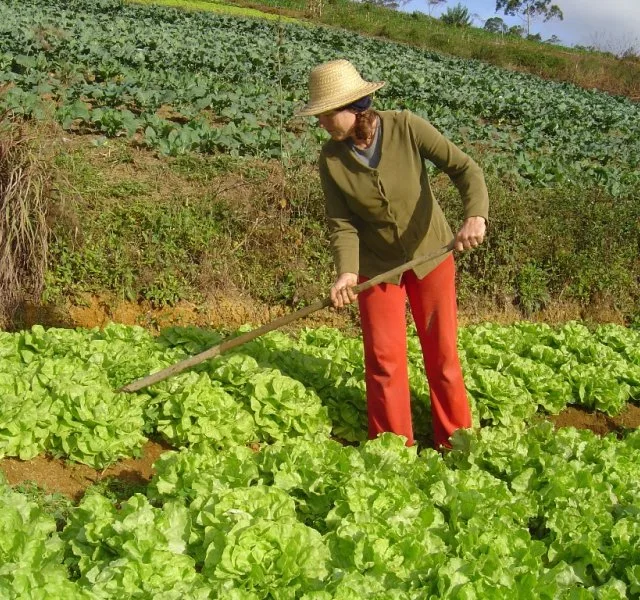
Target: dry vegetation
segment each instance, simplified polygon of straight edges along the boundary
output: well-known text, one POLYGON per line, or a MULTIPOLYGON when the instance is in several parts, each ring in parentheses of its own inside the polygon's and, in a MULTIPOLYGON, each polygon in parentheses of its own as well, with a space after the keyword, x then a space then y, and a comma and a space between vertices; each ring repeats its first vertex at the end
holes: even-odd
POLYGON ((38 143, 39 136, 7 114, 0 116, 0 325, 7 325, 20 302, 29 299, 38 299, 42 293, 47 265, 49 234, 48 216, 52 186, 52 174, 47 167, 48 162, 43 153, 43 146, 38 143))

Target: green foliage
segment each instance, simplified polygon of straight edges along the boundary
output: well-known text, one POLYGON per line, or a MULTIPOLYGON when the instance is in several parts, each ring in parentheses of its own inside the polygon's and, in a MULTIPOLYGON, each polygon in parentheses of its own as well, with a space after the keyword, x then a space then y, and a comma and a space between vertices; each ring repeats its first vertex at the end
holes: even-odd
POLYGON ((468 8, 459 3, 452 7, 448 7, 446 11, 440 18, 447 25, 458 27, 467 27, 471 25, 471 19, 468 8))
POLYGON ((496 12, 501 11, 506 15, 523 15, 527 23, 527 36, 530 32, 529 24, 531 20, 538 16, 543 16, 545 21, 553 19, 563 20, 563 15, 562 11, 558 5, 552 4, 552 0, 496 0, 496 12))
POLYGON ((516 277, 517 300, 525 313, 529 315, 545 306, 548 302, 550 298, 548 287, 548 278, 544 270, 540 268, 536 263, 530 263, 523 264, 516 277))
POLYGON ((209 591, 200 574, 195 571, 193 559, 185 554, 191 526, 188 510, 176 503, 167 503, 162 510, 152 507, 144 496, 137 494, 133 496, 118 509, 105 497, 95 493, 86 495, 73 514, 62 535, 73 555, 70 561, 81 573, 78 585, 91 591, 93 598, 118 598, 133 597, 146 598, 163 597, 169 599, 189 597, 203 600, 210 597, 209 591))
MULTIPOLYGON (((314 565, 326 594, 318 598, 352 597, 415 598, 424 593, 452 599, 461 588, 468 594, 506 596, 519 589, 524 597, 561 597, 579 593, 602 594, 613 585, 621 598, 632 597, 635 583, 638 532, 633 520, 637 512, 637 431, 620 440, 612 436, 601 439, 589 432, 570 429, 555 431, 549 423, 527 427, 487 428, 478 433, 459 431, 454 438, 454 450, 443 459, 431 450, 418 455, 413 448, 406 448, 400 438, 386 434, 355 449, 327 439, 275 444, 255 453, 231 450, 216 454, 205 448, 164 455, 153 483, 166 489, 162 497, 169 504, 179 499, 191 510, 194 542, 191 551, 213 582, 230 575, 226 570, 206 568, 206 561, 217 566, 228 546, 229 532, 237 530, 260 549, 270 548, 271 558, 258 572, 264 579, 258 583, 253 575, 234 582, 241 590, 250 585, 259 598, 273 593, 270 567, 277 556, 280 569, 314 565), (311 527, 322 534, 322 546, 316 540, 296 556, 288 528, 295 523, 299 538, 307 540, 311 527), (240 459, 245 469, 246 477, 229 478, 240 459), (270 532, 280 522, 280 542, 275 546, 270 532), (319 570, 327 564, 328 549, 333 576, 319 570), (210 484, 195 488, 199 475, 210 484), (294 522, 294 509, 307 526, 294 522), (265 539, 251 537, 257 529, 265 539)), ((239 555, 231 574, 239 575, 245 563, 239 555)), ((303 589, 316 583, 299 581, 303 589)), ((242 544, 243 536, 230 536, 242 544)), ((288 586, 281 584, 279 588, 285 594, 288 586)))
MULTIPOLYGON (((14 69, 4 76, 20 94, 41 95, 43 84, 62 112, 58 117, 69 130, 90 131, 110 136, 135 136, 137 140, 172 157, 195 151, 313 160, 323 133, 289 119, 306 96, 307 72, 319 61, 338 57, 355 44, 361 49, 358 67, 365 76, 389 81, 378 97, 380 108, 408 108, 428 118, 456 142, 484 150, 484 163, 505 178, 515 169, 520 183, 547 186, 578 178, 592 186, 602 186, 615 196, 637 190, 638 141, 632 124, 637 121, 637 107, 628 101, 540 80, 474 62, 467 62, 329 29, 218 16, 214 14, 111 2, 108 9, 119 15, 118 26, 102 18, 106 5, 79 0, 59 5, 32 0, 3 7, 4 21, 14 23, 5 45, 14 69), (34 21, 46 25, 55 16, 57 36, 46 47, 22 33, 34 21), (62 81, 59 64, 72 65, 71 81, 62 81), (243 77, 229 64, 239 64, 250 77, 243 77), (119 39, 118 51, 112 51, 112 39, 119 39)), ((537 71, 557 68, 564 59, 556 54, 531 52, 525 47, 511 54, 537 71)), ((8 106, 20 105, 8 95, 3 102, 8 106)))
MULTIPOLYGON (((140 168, 137 179, 122 178, 111 184, 111 160, 99 168, 94 167, 90 150, 84 149, 58 157, 57 166, 83 199, 77 203, 61 203, 51 246, 52 261, 47 275, 46 300, 55 301, 64 296, 81 299, 84 293, 107 294, 131 301, 147 300, 154 306, 170 305, 184 299, 197 303, 220 289, 238 288, 269 304, 277 302, 298 306, 315 300, 330 286, 331 262, 324 231, 324 212, 316 173, 294 164, 284 183, 273 180, 274 165, 225 155, 206 157, 194 154, 185 155, 150 169, 140 168), (155 186, 165 167, 169 169, 173 183, 155 186)), ((130 160, 125 143, 108 141, 107 150, 117 164, 130 160)))
MULTIPOLYGON (((6 401, 0 415, 0 454, 28 459, 46 450, 99 468, 138 451, 149 434, 155 430, 176 446, 205 444, 224 449, 238 444, 265 443, 294 438, 309 439, 330 433, 349 442, 363 440, 366 433, 364 377, 361 342, 329 329, 309 330, 296 339, 275 332, 199 368, 200 373, 181 374, 133 397, 114 391, 128 382, 216 344, 221 336, 190 328, 167 330, 158 341, 139 328, 111 325, 103 331, 69 331, 39 327, 17 334, 3 334, 0 345, 2 373, 0 389, 6 401)), ((461 330, 460 355, 475 416, 484 424, 510 425, 533 416, 540 406, 554 414, 571 402, 615 415, 630 398, 640 399, 640 378, 637 333, 622 328, 600 327, 593 332, 575 323, 556 329, 541 325, 525 324, 511 327, 485 326, 461 330)), ((419 412, 429 405, 429 390, 423 373, 422 354, 414 334, 409 341, 410 379, 416 412, 416 429, 422 438, 428 437, 428 418, 419 412)))
POLYGON ((0 551, 0 595, 4 598, 15 600, 26 597, 63 598, 88 600, 94 598, 89 591, 84 590, 74 582, 70 581, 67 568, 63 563, 65 547, 56 530, 56 523, 53 517, 25 494, 12 490, 0 481, 0 535, 3 541, 0 551))
MULTIPOLYGON (((576 301, 584 307, 601 301, 617 309, 630 319, 638 313, 640 290, 636 268, 636 248, 627 241, 637 238, 640 208, 634 196, 613 200, 599 193, 586 191, 579 185, 567 185, 557 189, 524 191, 514 194, 497 185, 489 178, 491 206, 488 238, 485 245, 472 253, 462 253, 456 257, 460 278, 458 288, 461 304, 466 305, 476 302, 479 297, 489 297, 504 305, 518 304, 521 308, 533 312, 559 298, 576 301)), ((450 188, 441 196, 441 203, 454 224, 462 223, 461 206, 455 190, 450 188)))
MULTIPOLYGON (((523 70, 555 81, 568 81, 587 89, 597 88, 615 95, 637 96, 639 90, 640 64, 619 60, 613 54, 599 51, 592 47, 579 49, 578 47, 557 49, 549 48, 547 43, 541 44, 526 39, 526 30, 518 25, 509 28, 508 37, 496 38, 496 34, 474 27, 456 29, 447 26, 438 19, 431 19, 423 12, 415 11, 411 13, 391 10, 381 7, 373 9, 371 5, 349 0, 335 0, 324 4, 321 17, 308 13, 306 4, 298 0, 261 0, 261 4, 276 8, 292 8, 306 12, 306 16, 330 25, 369 35, 379 35, 383 28, 388 39, 429 50, 466 58, 480 58, 498 66, 523 70), (524 47, 529 54, 554 54, 561 58, 559 67, 552 70, 533 70, 513 59, 513 51, 524 47)), ((232 0, 237 5, 251 4, 244 0, 232 0)))
MULTIPOLYGON (((109 291, 129 300, 147 300, 159 306, 185 299, 199 303, 213 284, 225 283, 229 272, 243 272, 241 288, 262 301, 299 306, 325 293, 331 269, 323 226, 322 201, 308 163, 315 156, 322 136, 318 129, 293 120, 280 132, 280 121, 304 100, 307 70, 320 59, 335 58, 355 43, 362 49, 358 66, 366 77, 389 80, 375 101, 384 109, 408 108, 427 118, 478 160, 491 180, 492 224, 488 249, 460 257, 461 298, 474 298, 478 292, 504 303, 520 302, 519 268, 531 259, 544 274, 550 299, 561 297, 585 304, 601 298, 632 320, 639 304, 637 264, 627 240, 637 235, 638 141, 633 124, 639 119, 633 103, 556 83, 543 82, 514 73, 328 29, 320 30, 165 9, 108 4, 124 26, 105 31, 97 6, 77 0, 78 11, 60 7, 59 31, 44 27, 48 41, 45 50, 34 38, 25 46, 21 27, 13 28, 7 51, 14 57, 7 102, 13 102, 10 92, 40 94, 43 76, 62 110, 70 109, 67 124, 72 130, 99 132, 98 144, 106 144, 103 132, 115 110, 140 122, 134 138, 176 157, 175 167, 203 180, 226 166, 265 174, 265 169, 240 162, 240 155, 282 156, 289 188, 264 199, 286 210, 262 210, 258 200, 255 212, 239 215, 232 205, 213 196, 190 199, 159 197, 130 181, 106 186, 100 173, 79 173, 73 181, 85 196, 96 199, 89 208, 83 205, 73 219, 57 221, 45 298, 109 291), (541 200, 545 207, 544 227, 529 226, 541 200), (238 78, 238 70, 223 67, 236 61, 256 77, 238 78), (63 83, 49 77, 61 64, 70 66, 63 83), (122 39, 121 51, 109 54, 107 40, 122 39), (225 152, 208 165, 203 153, 225 152), (102 111, 95 127, 89 122, 97 109, 102 111), (100 52, 86 52, 95 39, 100 52), (578 226, 584 214, 589 226, 578 226), (87 17, 79 26, 77 14, 87 17)), ((559 68, 563 55, 531 51, 523 43, 513 48, 510 56, 538 71, 559 68)), ((46 24, 53 8, 34 1, 4 6, 6 19, 21 23, 36 17, 46 24)), ((518 304, 530 311, 544 304, 544 291, 525 291, 532 298, 518 304)), ((450 215, 458 215, 459 202, 447 194, 444 200, 450 215)), ((111 133, 129 136, 125 123, 114 125, 111 133)), ((69 160, 71 169, 85 170, 80 156, 69 160)), ((108 141, 106 148, 123 149, 127 145, 108 141)), ((483 52, 492 54, 497 46, 485 46, 483 52)))
MULTIPOLYGON (((29 485, 12 490, 0 479, 0 589, 3 598, 174 599, 362 598, 397 599, 511 596, 516 589, 521 597, 567 597, 584 592, 599 597, 615 589, 618 598, 635 597, 640 531, 637 526, 640 438, 635 430, 600 438, 589 432, 554 428, 534 418, 538 405, 554 413, 569 401, 616 413, 630 397, 640 398, 640 332, 610 325, 591 330, 575 322, 558 328, 523 322, 510 328, 489 324, 461 330, 460 353, 476 423, 482 423, 482 430, 459 430, 453 437, 453 450, 444 457, 430 449, 406 448, 404 438, 387 433, 355 447, 332 440, 319 399, 331 407, 333 434, 349 430, 340 413, 346 406, 363 415, 361 343, 328 328, 304 331, 296 337, 274 332, 189 373, 156 385, 146 394, 126 397, 129 402, 144 401, 147 425, 172 422, 185 433, 172 439, 182 448, 161 455, 148 490, 107 480, 90 488, 76 508, 29 485), (228 399, 255 421, 259 444, 248 447, 243 421, 228 399)), ((168 330, 156 340, 137 327, 111 326, 102 331, 36 330, 19 334, 0 333, 0 360, 4 384, 25 392, 39 384, 28 373, 30 364, 78 361, 75 372, 101 369, 111 386, 220 341, 218 333, 193 328, 168 330)), ((418 338, 408 336, 413 402, 428 401, 418 338)), ((115 449, 126 434, 120 422, 109 442, 115 449)), ((85 427, 95 421, 95 415, 81 415, 85 427)), ((92 389, 103 395, 107 390, 93 382, 92 389)))
MULTIPOLYGON (((63 226, 58 228, 58 235, 52 245, 53 268, 49 272, 48 296, 68 293, 110 291, 130 300, 144 298, 158 306, 175 304, 179 299, 194 293, 200 269, 200 264, 207 252, 219 240, 221 223, 215 216, 220 213, 220 204, 207 196, 192 202, 175 197, 171 202, 160 203, 144 195, 145 187, 139 183, 123 181, 104 190, 102 203, 93 207, 92 213, 85 213, 81 230, 70 231, 63 226), (81 246, 68 236, 81 235, 81 246), (108 197, 126 200, 122 202, 114 202, 108 197)), ((88 180, 87 187, 94 184, 88 180)))
MULTIPOLYGON (((57 531, 61 531, 66 523, 73 506, 73 502, 66 496, 57 492, 49 493, 33 481, 28 480, 16 485, 12 487, 14 491, 24 496, 30 502, 34 502, 45 514, 55 519, 57 531)), ((0 486, 2 485, 2 481, 0 481, 0 486)))
POLYGON ((503 34, 507 32, 507 26, 505 22, 499 17, 492 17, 487 19, 484 25, 484 29, 492 33, 496 33, 503 34))

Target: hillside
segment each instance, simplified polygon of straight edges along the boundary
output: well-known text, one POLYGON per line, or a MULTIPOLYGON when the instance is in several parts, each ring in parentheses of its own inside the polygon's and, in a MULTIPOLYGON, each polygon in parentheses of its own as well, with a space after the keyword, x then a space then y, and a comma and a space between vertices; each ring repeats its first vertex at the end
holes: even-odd
MULTIPOLYGON (((45 298, 53 302, 112 294, 130 302, 148 301, 152 307, 187 302, 198 306, 223 290, 270 305, 299 305, 321 295, 332 277, 323 229, 322 206, 314 163, 324 133, 310 121, 291 117, 305 98, 307 72, 315 63, 349 54, 368 79, 388 81, 375 100, 381 109, 409 109, 424 116, 481 163, 489 181, 492 200, 491 236, 481 251, 459 258, 461 305, 528 316, 544 311, 549 316, 592 317, 598 314, 619 320, 635 320, 638 303, 637 250, 628 241, 637 237, 640 139, 637 133, 640 107, 628 99, 491 66, 332 28, 106 0, 61 2, 5 2, 0 8, 5 90, 1 103, 17 115, 53 125, 48 138, 55 146, 59 194, 45 298)), ((435 177, 439 198, 453 223, 460 218, 460 206, 445 178, 435 177)))
POLYGON ((614 95, 624 95, 636 101, 640 100, 640 58, 631 54, 620 58, 611 53, 569 47, 491 33, 477 27, 454 28, 419 11, 411 13, 348 0, 333 0, 329 2, 308 2, 304 0, 228 0, 233 4, 245 7, 254 7, 275 15, 291 16, 329 25, 380 38, 409 44, 413 46, 462 58, 475 59, 504 68, 532 74, 551 80, 572 83, 586 89, 598 89, 614 95))

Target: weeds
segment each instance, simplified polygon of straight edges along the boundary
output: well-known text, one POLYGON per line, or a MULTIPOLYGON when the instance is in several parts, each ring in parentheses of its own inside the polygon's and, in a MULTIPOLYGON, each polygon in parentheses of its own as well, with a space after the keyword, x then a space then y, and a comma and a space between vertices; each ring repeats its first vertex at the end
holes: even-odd
MULTIPOLYGON (((323 201, 317 173, 312 166, 218 156, 185 155, 175 159, 152 159, 148 153, 134 153, 135 164, 116 172, 112 163, 94 148, 77 150, 58 162, 61 177, 67 177, 82 200, 56 229, 47 292, 51 296, 78 298, 84 293, 107 294, 134 301, 145 300, 156 306, 170 305, 182 300, 200 304, 221 294, 240 294, 262 303, 296 308, 325 296, 334 273, 325 230, 323 201)), ((638 318, 640 292, 636 247, 630 241, 638 238, 639 206, 633 197, 613 199, 600 192, 567 185, 545 190, 513 190, 494 177, 488 176, 491 205, 488 241, 476 251, 457 255, 460 308, 489 304, 515 308, 525 317, 563 302, 584 307, 600 304, 631 321, 638 318)), ((454 229, 461 224, 462 209, 458 193, 443 174, 433 181, 436 193, 454 229)))
POLYGON ((88 487, 85 491, 85 496, 94 493, 100 494, 106 497, 116 505, 119 506, 130 498, 135 494, 141 494, 146 495, 148 483, 142 478, 132 477, 121 478, 121 477, 108 476, 96 482, 88 487))
POLYGON ((35 503, 42 509, 44 513, 55 519, 57 531, 61 531, 64 527, 68 519, 70 513, 74 505, 73 501, 63 494, 57 492, 53 493, 49 493, 33 481, 27 480, 19 484, 13 486, 14 491, 18 492, 26 496, 28 500, 35 503))

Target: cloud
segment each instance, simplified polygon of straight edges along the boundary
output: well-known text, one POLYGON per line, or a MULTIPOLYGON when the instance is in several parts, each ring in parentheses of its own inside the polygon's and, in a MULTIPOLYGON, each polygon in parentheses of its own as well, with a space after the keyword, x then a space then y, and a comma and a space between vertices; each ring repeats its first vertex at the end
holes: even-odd
POLYGON ((609 0, 605 3, 601 0, 555 0, 564 13, 564 22, 555 21, 544 24, 544 30, 578 43, 589 45, 606 46, 602 49, 615 51, 625 49, 634 44, 640 45, 640 0, 609 0))

